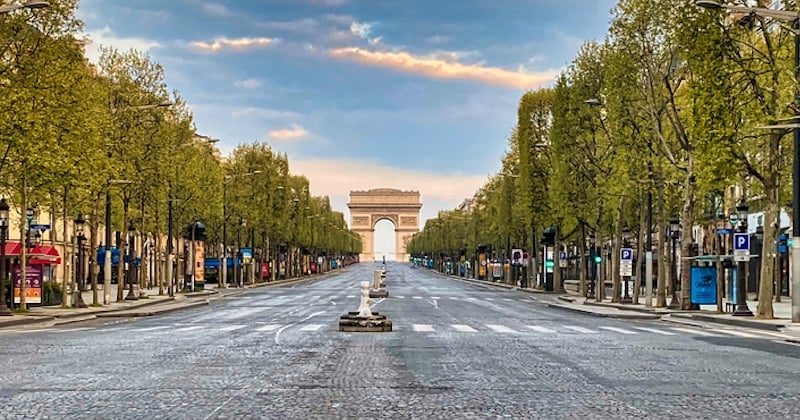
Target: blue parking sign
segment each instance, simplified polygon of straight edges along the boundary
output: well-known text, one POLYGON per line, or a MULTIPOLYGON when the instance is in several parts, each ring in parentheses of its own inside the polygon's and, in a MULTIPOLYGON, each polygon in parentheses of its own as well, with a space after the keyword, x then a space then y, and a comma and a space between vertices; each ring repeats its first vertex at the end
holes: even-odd
POLYGON ((621 261, 633 261, 633 252, 632 248, 622 248, 621 251, 621 261))
POLYGON ((749 254, 750 246, 750 238, 748 233, 735 233, 734 236, 734 251, 745 251, 749 254))

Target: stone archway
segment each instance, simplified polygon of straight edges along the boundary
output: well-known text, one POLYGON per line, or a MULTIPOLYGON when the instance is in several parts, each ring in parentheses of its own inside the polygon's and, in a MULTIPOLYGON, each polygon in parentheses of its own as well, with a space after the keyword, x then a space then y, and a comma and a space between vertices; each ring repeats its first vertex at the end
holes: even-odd
POLYGON ((406 249, 407 242, 419 231, 419 216, 422 205, 420 201, 420 193, 416 191, 404 191, 396 189, 380 188, 366 191, 351 191, 349 205, 351 220, 351 229, 359 234, 362 238, 363 248, 359 258, 362 262, 375 260, 374 239, 375 226, 380 220, 389 219, 395 226, 395 261, 404 262, 408 260, 406 249))

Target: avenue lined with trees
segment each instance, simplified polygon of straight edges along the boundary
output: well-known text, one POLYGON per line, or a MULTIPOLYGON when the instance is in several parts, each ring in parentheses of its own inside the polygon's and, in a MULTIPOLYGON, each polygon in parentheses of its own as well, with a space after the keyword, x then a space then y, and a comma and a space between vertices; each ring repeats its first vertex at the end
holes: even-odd
MULTIPOLYGON (((671 294, 677 291, 675 306, 690 310, 690 272, 694 256, 731 252, 731 235, 717 235, 719 228, 730 228, 737 214, 763 212, 763 246, 756 308, 752 308, 757 318, 774 318, 772 302, 780 286, 772 287, 780 275, 776 252, 780 234, 789 226, 779 223, 779 210, 792 214, 792 163, 791 118, 800 113, 796 94, 795 43, 799 22, 795 1, 782 2, 781 16, 768 1, 748 2, 724 2, 619 0, 613 11, 606 39, 585 43, 572 63, 558 77, 554 86, 525 92, 519 102, 517 123, 510 136, 501 171, 478 190, 467 208, 439 213, 410 244, 411 253, 442 259, 473 258, 479 246, 492 246, 499 262, 509 258, 509 248, 537 249, 533 263, 541 273, 541 244, 543 229, 554 228, 556 235, 555 263, 558 267, 559 249, 570 250, 579 266, 580 294, 591 297, 594 256, 601 256, 604 276, 613 284, 612 301, 622 300, 619 256, 624 237, 634 244, 639 285, 644 287, 646 245, 652 242, 655 307, 667 307, 671 294), (670 249, 675 240, 680 241, 678 253, 670 249)), ((555 290, 563 288, 556 269, 555 290)), ((638 302, 639 287, 633 287, 634 302, 638 302)), ((733 230, 747 226, 740 220, 733 230)))
MULTIPOLYGON (((311 196, 308 178, 290 174, 288 158, 261 142, 239 145, 227 159, 220 158, 211 140, 196 133, 190 109, 177 91, 171 91, 164 81, 164 69, 145 53, 104 48, 98 63, 92 65, 84 57, 84 42, 79 36, 83 23, 75 17, 78 0, 52 0, 3 9, 0 18, 2 41, 2 71, 0 130, 4 133, 0 141, 2 193, 19 221, 8 228, 23 238, 30 234, 28 213, 50 213, 52 228, 42 240, 64 245, 66 252, 77 234, 74 220, 85 221, 87 228, 85 257, 89 263, 111 237, 113 246, 127 250, 130 232, 138 245, 131 247, 139 258, 148 239, 159 262, 156 268, 161 289, 166 286, 168 252, 180 257, 186 226, 199 221, 205 225, 206 249, 209 256, 220 256, 224 235, 232 255, 240 245, 254 248, 258 262, 285 260, 287 277, 301 275, 303 255, 341 257, 357 255, 361 248, 360 237, 348 230, 343 214, 332 209, 328 197, 311 196), (111 229, 105 234, 104 224, 110 214, 111 229), (119 233, 115 241, 110 232, 119 233)), ((96 291, 98 276, 103 277, 99 264, 91 264, 92 272, 80 273, 84 286, 90 280, 96 291)), ((63 285, 71 284, 76 273, 64 272, 63 285)), ((25 262, 28 246, 23 246, 19 259, 25 262)), ((24 289, 21 294, 20 310, 26 308, 24 289)), ((122 278, 123 264, 118 264, 118 278, 122 278)), ((21 264, 21 277, 25 279, 25 264, 21 264)), ((72 255, 62 255, 67 262, 72 255)), ((121 287, 117 299, 122 299, 121 287)))

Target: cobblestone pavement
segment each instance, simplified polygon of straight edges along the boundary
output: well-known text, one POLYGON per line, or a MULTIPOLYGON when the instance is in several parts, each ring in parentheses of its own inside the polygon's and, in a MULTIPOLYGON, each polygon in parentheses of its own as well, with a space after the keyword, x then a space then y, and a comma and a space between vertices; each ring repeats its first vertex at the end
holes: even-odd
POLYGON ((220 299, 205 307, 149 318, 110 323, 95 322, 52 329, 0 331, 0 418, 207 419, 258 418, 291 419, 365 418, 415 418, 440 419, 501 418, 605 419, 632 418, 796 418, 800 408, 800 347, 782 343, 776 334, 721 327, 711 331, 657 321, 627 321, 590 317, 546 307, 540 296, 464 283, 399 264, 388 265, 387 288, 391 297, 376 303, 375 309, 393 319, 394 333, 338 333, 338 316, 359 306, 358 281, 371 280, 375 264, 362 264, 345 273, 316 282, 287 287, 252 290, 241 296, 220 299))

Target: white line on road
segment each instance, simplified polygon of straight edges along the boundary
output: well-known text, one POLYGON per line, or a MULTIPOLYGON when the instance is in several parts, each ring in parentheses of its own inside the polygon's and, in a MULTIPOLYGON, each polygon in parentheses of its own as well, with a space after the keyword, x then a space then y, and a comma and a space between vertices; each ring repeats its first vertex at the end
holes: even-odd
POLYGON ((490 297, 485 297, 484 299, 488 301, 493 301, 494 299, 490 297))
POLYGON ((404 297, 406 296, 397 295, 399 296, 395 296, 395 298, 402 299, 406 298, 404 297))
POLYGON ((419 332, 430 332, 434 331, 432 325, 426 324, 413 324, 413 330, 419 332))
POLYGON ((512 299, 508 298, 503 298, 504 301, 512 301, 512 299))
POLYGON ((564 328, 577 332, 587 334, 592 334, 596 333, 596 331, 590 330, 582 327, 576 326, 564 326, 564 328))
POLYGON ((713 329, 712 331, 726 334, 744 338, 762 338, 757 335, 752 334, 734 330, 720 329, 713 329))
POLYGON ((440 297, 431 297, 431 299, 436 300, 440 299, 440 297))
POLYGON ((308 320, 315 316, 325 313, 327 311, 318 311, 320 312, 316 312, 309 315, 305 318, 298 322, 294 323, 287 324, 287 325, 277 330, 276 335, 275 333, 274 341, 276 344, 280 344, 280 340, 279 338, 281 333, 290 327, 294 325, 308 320))
POLYGON ((602 326, 598 328, 604 329, 610 331, 612 331, 627 335, 631 335, 638 334, 638 333, 633 331, 627 330, 621 328, 613 327, 602 326))
POLYGON ((543 333, 555 333, 556 331, 551 329, 539 326, 528 325, 527 328, 528 328, 535 331, 543 333))
POLYGON ((246 327, 246 325, 229 325, 231 326, 224 327, 219 329, 218 331, 232 331, 240 329, 246 327))
POLYGON ((452 324, 451 326, 458 331, 463 332, 477 332, 477 330, 467 325, 461 324, 452 324))
POLYGON ((152 331, 169 328, 171 326, 165 325, 161 326, 147 327, 135 329, 131 330, 134 332, 143 332, 152 331))
POLYGON ((194 325, 196 326, 191 326, 183 328, 180 328, 174 331, 182 331, 180 332, 186 331, 190 331, 200 329, 205 327, 201 325, 194 325))
POLYGON ((451 296, 447 298, 450 298, 448 299, 455 300, 459 300, 459 298, 454 296, 451 296))
POLYGON ((515 331, 507 327, 500 325, 491 324, 487 324, 486 326, 496 332, 503 333, 513 333, 517 331, 515 331))
POLYGON ((422 299, 422 297, 420 296, 414 296, 413 299, 422 299))
POLYGON ((663 335, 670 336, 674 335, 676 334, 667 331, 656 329, 644 327, 633 327, 638 330, 650 332, 663 335))
POLYGON ((323 327, 323 324, 310 324, 301 328, 300 331, 316 331, 323 327))
POLYGON ((256 329, 256 331, 268 331, 270 332, 275 330, 279 328, 280 326, 280 324, 269 324, 265 325, 256 329))
POLYGON ((348 295, 345 297, 350 298, 354 298, 357 296, 353 295, 348 295))
POLYGON ((699 330, 695 329, 685 328, 672 327, 671 329, 676 331, 688 333, 701 336, 710 337, 719 337, 719 335, 714 334, 699 330))

